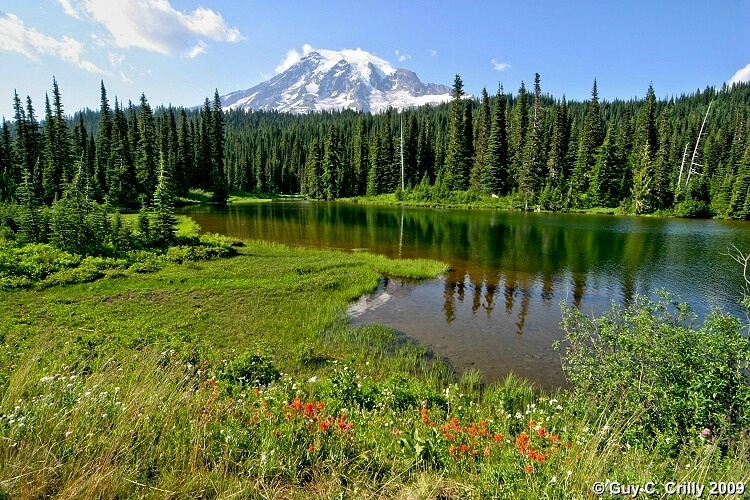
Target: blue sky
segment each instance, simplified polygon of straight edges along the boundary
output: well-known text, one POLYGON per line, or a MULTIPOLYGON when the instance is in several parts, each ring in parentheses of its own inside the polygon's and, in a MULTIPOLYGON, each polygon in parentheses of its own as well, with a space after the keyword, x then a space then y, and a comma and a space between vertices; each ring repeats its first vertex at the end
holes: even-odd
POLYGON ((485 85, 492 94, 500 83, 515 93, 522 80, 530 87, 536 71, 540 73, 543 93, 583 100, 589 96, 594 77, 598 80, 600 96, 607 99, 643 96, 651 81, 660 98, 734 80, 750 80, 750 0, 683 1, 565 1, 561 0, 456 2, 440 1, 323 1, 287 2, 244 0, 0 0, 0 114, 12 119, 12 95, 31 96, 38 114, 43 112, 44 94, 51 90, 53 74, 58 80, 66 112, 99 107, 99 81, 103 78, 110 97, 136 101, 143 91, 152 104, 198 105, 217 88, 221 94, 250 87, 270 77, 293 50, 301 53, 303 45, 327 49, 362 48, 400 67, 411 69, 425 82, 451 84, 456 73, 462 76, 467 92, 477 95, 485 85))

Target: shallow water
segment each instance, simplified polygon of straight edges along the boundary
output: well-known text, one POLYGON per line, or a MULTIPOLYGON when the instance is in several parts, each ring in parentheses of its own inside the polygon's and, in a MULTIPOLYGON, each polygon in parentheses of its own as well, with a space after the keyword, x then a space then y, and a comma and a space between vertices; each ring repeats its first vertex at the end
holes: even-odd
POLYGON ((662 287, 683 297, 702 317, 716 307, 741 315, 737 301, 741 293, 741 269, 727 254, 731 245, 750 252, 750 224, 738 222, 569 214, 553 214, 363 206, 349 203, 282 202, 222 207, 189 207, 180 212, 189 214, 207 231, 245 238, 263 239, 307 247, 364 250, 397 258, 423 257, 446 261, 452 270, 439 279, 416 283, 383 278, 376 292, 355 302, 350 309, 353 324, 376 323, 389 325, 428 346, 460 369, 472 367, 483 371, 486 380, 494 380, 512 371, 547 387, 563 384, 559 355, 550 346, 563 336, 559 328, 561 304, 574 305, 593 315, 609 309, 611 302, 622 304, 637 294, 649 294, 662 287))

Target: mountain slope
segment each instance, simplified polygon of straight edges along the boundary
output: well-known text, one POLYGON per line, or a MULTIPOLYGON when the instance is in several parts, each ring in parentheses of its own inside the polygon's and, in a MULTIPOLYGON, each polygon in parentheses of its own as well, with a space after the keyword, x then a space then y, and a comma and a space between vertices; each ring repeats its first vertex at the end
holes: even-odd
POLYGON ((406 69, 396 68, 386 61, 360 49, 336 51, 319 49, 309 52, 293 65, 270 79, 247 90, 233 92, 221 98, 225 110, 232 109, 274 110, 297 113, 325 110, 354 109, 376 113, 391 106, 399 109, 427 104, 440 103, 450 99, 450 88, 443 85, 422 83, 414 72, 406 69))

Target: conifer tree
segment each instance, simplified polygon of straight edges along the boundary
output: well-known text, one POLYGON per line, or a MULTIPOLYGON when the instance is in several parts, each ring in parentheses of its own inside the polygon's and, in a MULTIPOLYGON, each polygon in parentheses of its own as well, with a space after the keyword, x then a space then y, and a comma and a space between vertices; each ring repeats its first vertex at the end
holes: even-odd
POLYGON ((434 182, 435 176, 435 157, 432 140, 428 126, 423 125, 419 127, 416 158, 418 178, 423 179, 427 178, 429 183, 434 182))
POLYGON ((547 163, 547 170, 549 174, 549 183, 555 189, 561 189, 564 181, 569 176, 568 151, 570 136, 570 123, 565 96, 563 96, 561 103, 554 106, 553 111, 553 122, 549 153, 547 163))
POLYGON ((514 189, 517 185, 519 173, 523 167, 523 157, 525 148, 528 126, 528 94, 526 90, 523 80, 513 109, 509 150, 510 150, 510 165, 509 188, 514 189))
POLYGON ((535 193, 541 192, 546 162, 544 136, 544 114, 540 84, 540 75, 536 72, 534 86, 534 97, 532 109, 532 118, 526 140, 523 157, 523 161, 518 172, 518 183, 519 189, 527 201, 533 199, 535 193))
POLYGON ((341 161, 341 152, 338 133, 337 129, 332 126, 329 130, 328 137, 325 148, 322 166, 321 186, 323 197, 327 200, 332 200, 338 198, 340 193, 339 176, 340 169, 342 168, 341 161))
POLYGON ((467 146, 465 114, 463 83, 459 75, 456 74, 451 94, 452 98, 450 105, 449 139, 445 163, 445 181, 450 190, 465 190, 468 186, 468 174, 470 167, 470 158, 467 146))
POLYGON ((53 115, 48 95, 45 95, 45 115, 44 138, 45 163, 43 174, 43 189, 45 201, 49 202, 62 196, 62 188, 64 181, 64 171, 59 150, 59 132, 60 128, 56 123, 56 119, 53 115))
POLYGON ((305 171, 307 176, 307 180, 306 184, 307 190, 306 194, 312 198, 321 198, 322 196, 320 181, 321 170, 320 163, 319 147, 317 142, 315 139, 309 148, 305 166, 305 171))
POLYGON ((501 86, 494 101, 491 126, 487 144, 487 149, 484 160, 486 165, 483 170, 482 185, 484 191, 494 194, 507 194, 510 188, 508 143, 506 119, 506 97, 501 86))
POLYGON ((483 190, 483 185, 482 180, 488 175, 485 173, 486 163, 486 157, 487 144, 491 130, 492 120, 489 96, 485 87, 482 92, 479 116, 478 118, 477 135, 473 165, 470 180, 470 186, 476 190, 483 190))
POLYGON ((570 206, 579 207, 582 203, 580 195, 589 189, 590 175, 594 168, 596 160, 596 153, 603 140, 603 126, 598 98, 597 82, 595 78, 592 90, 591 99, 588 103, 585 122, 579 139, 577 159, 571 177, 569 188, 568 202, 570 206))
POLYGON ((642 144, 641 154, 639 161, 636 165, 634 172, 632 195, 633 209, 636 214, 642 214, 651 213, 654 209, 653 167, 652 162, 652 154, 649 148, 649 143, 642 144))
POLYGON ((175 165, 175 169, 174 182, 177 193, 181 195, 187 194, 192 176, 194 155, 187 115, 185 109, 181 107, 179 115, 177 159, 175 165))
POLYGON ((732 187, 732 193, 729 205, 729 213, 730 217, 740 220, 746 220, 750 219, 750 142, 748 144, 738 167, 738 171, 732 187))
POLYGON ((22 174, 23 180, 17 191, 16 195, 20 207, 19 228, 19 241, 22 243, 38 243, 44 241, 45 228, 41 208, 41 202, 38 198, 33 187, 31 173, 24 165, 22 174))
POLYGON ((109 183, 113 174, 114 165, 110 162, 112 154, 113 130, 113 119, 108 100, 104 84, 102 79, 100 91, 100 99, 99 128, 97 133, 96 148, 95 176, 97 187, 103 193, 108 193, 110 189, 109 183))
POLYGON ((368 165, 368 159, 367 146, 364 128, 364 119, 359 119, 356 124, 352 146, 353 152, 352 160, 354 177, 353 188, 353 194, 360 195, 365 193, 367 183, 368 165))
POLYGON ((172 183, 168 172, 165 167, 165 162, 162 154, 160 158, 159 172, 157 186, 153 196, 154 226, 152 230, 153 237, 158 244, 165 246, 173 244, 176 238, 176 227, 177 221, 174 214, 172 183))
POLYGON ((210 114, 211 134, 210 141, 211 181, 212 201, 222 203, 227 202, 228 192, 227 182, 224 167, 224 116, 218 91, 219 90, 215 90, 213 105, 210 114))
POLYGON ((13 160, 12 162, 12 145, 10 137, 10 132, 8 124, 3 117, 0 129, 0 202, 10 200, 15 186, 12 177, 13 160))
POLYGON ((613 207, 617 205, 622 197, 622 179, 620 168, 622 161, 617 149, 614 130, 611 126, 607 131, 603 145, 597 150, 595 164, 591 180, 590 191, 591 200, 594 204, 606 207, 613 207))
POLYGON ((369 150, 369 166, 366 191, 367 196, 372 196, 382 194, 385 190, 383 179, 384 162, 382 148, 382 136, 376 133, 372 135, 369 150))
POLYGON ((150 196, 155 192, 156 184, 157 155, 156 138, 156 131, 155 122, 152 110, 146 98, 145 93, 140 96, 140 105, 138 121, 138 141, 135 158, 135 166, 136 176, 140 193, 150 196))
POLYGON ((670 159, 671 147, 670 141, 671 137, 670 125, 668 119, 668 110, 666 109, 661 113, 658 123, 658 148, 654 160, 654 196, 655 208, 660 209, 664 209, 671 205, 674 198, 672 186, 672 174, 673 166, 670 159))
POLYGON ((53 99, 54 121, 55 140, 54 151, 54 160, 57 165, 56 170, 62 172, 63 176, 62 178, 64 183, 70 182, 75 174, 75 166, 72 158, 70 132, 68 128, 68 124, 65 117, 59 88, 55 78, 53 78, 53 99))

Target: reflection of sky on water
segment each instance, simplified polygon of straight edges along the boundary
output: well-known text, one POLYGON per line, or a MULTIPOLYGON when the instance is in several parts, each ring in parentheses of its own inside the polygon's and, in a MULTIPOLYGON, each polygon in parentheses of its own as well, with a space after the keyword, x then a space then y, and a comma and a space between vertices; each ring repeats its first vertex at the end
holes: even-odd
POLYGON ((545 214, 460 210, 440 210, 364 206, 334 203, 267 203, 224 208, 199 206, 185 210, 207 231, 311 247, 367 250, 393 257, 438 259, 449 263, 452 270, 444 277, 417 285, 384 279, 374 297, 377 307, 364 301, 354 323, 385 323, 423 342, 459 368, 476 367, 494 379, 512 370, 546 386, 561 381, 559 354, 551 350, 552 342, 560 337, 560 302, 582 308, 586 313, 599 314, 613 302, 623 304, 635 296, 664 288, 681 296, 702 316, 717 307, 741 315, 737 302, 741 284, 740 268, 726 254, 731 245, 750 250, 750 225, 735 222, 562 214, 545 214))

